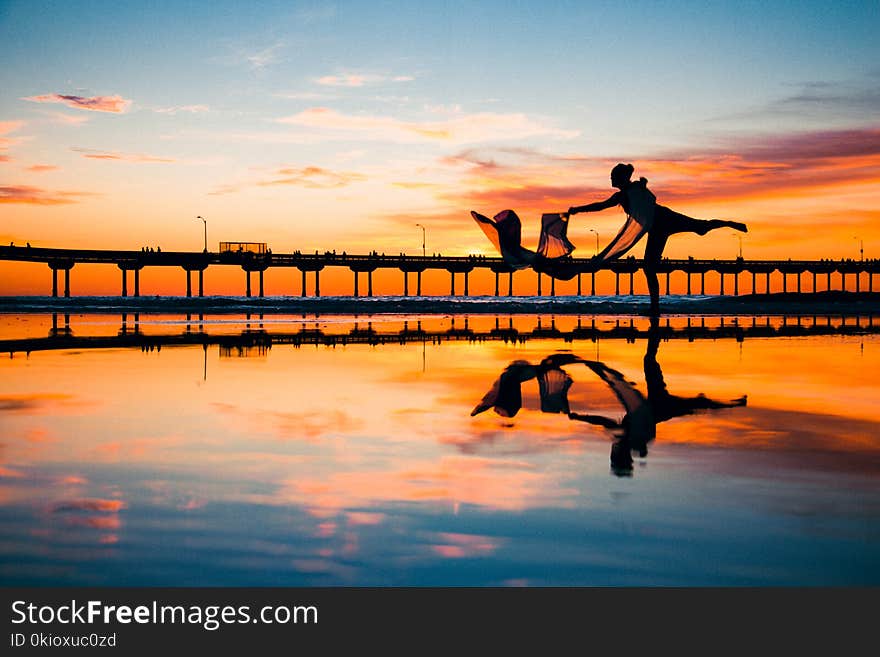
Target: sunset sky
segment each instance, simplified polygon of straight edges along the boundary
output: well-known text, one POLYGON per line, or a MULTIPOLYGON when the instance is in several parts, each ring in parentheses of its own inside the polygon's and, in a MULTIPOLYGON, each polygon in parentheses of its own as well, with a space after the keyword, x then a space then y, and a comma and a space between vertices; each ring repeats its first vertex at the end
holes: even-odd
MULTIPOLYGON (((743 219, 751 230, 741 241, 745 258, 851 258, 880 256, 880 11, 876 2, 338 2, 57 2, 1 0, 0 5, 0 242, 52 247, 202 250, 203 227, 196 215, 207 217, 209 249, 221 241, 266 241, 275 252, 331 250, 421 253, 423 223, 429 254, 491 253, 491 246, 469 216, 471 208, 489 215, 511 207, 523 218, 525 244, 536 245, 540 212, 562 210, 610 195, 608 172, 617 161, 631 162, 648 179, 660 202, 697 217, 743 219)), ((617 209, 575 217, 569 234, 581 255, 593 255, 596 229, 606 243, 624 219, 617 209)), ((706 238, 673 237, 667 256, 735 257, 740 245, 732 231, 717 231, 706 238)), ((0 293, 46 291, 46 267, 0 263, 0 293)), ((100 289, 80 278, 77 293, 100 289)))

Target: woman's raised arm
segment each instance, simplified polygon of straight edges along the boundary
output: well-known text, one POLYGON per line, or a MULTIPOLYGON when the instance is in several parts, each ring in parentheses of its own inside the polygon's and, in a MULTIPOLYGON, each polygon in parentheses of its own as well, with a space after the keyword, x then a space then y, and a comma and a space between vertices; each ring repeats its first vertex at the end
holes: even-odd
POLYGON ((599 211, 613 207, 620 203, 619 191, 604 201, 602 201, 580 206, 573 206, 569 208, 568 213, 570 215, 581 213, 599 211))

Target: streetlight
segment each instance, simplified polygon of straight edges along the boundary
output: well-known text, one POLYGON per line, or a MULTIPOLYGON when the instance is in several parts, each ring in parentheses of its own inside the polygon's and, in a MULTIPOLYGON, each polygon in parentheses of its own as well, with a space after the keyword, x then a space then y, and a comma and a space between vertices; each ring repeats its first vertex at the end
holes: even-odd
POLYGON ((860 260, 863 261, 864 257, 863 240, 856 236, 854 236, 853 239, 858 241, 860 246, 860 260))
POLYGON ((197 216, 196 218, 203 221, 204 225, 204 251, 206 254, 208 250, 207 247, 207 223, 206 219, 200 216, 197 216))
POLYGON ((417 222, 416 226, 421 228, 423 233, 423 242, 422 244, 423 256, 424 258, 426 254, 425 249, 425 236, 426 232, 424 226, 418 223, 417 222))
POLYGON ((593 229, 589 229, 589 232, 595 233, 596 237, 596 255, 598 255, 599 249, 599 235, 597 231, 593 229))
POLYGON ((735 233, 734 237, 736 237, 739 241, 739 248, 738 259, 742 259, 743 255, 742 250, 742 236, 735 233))

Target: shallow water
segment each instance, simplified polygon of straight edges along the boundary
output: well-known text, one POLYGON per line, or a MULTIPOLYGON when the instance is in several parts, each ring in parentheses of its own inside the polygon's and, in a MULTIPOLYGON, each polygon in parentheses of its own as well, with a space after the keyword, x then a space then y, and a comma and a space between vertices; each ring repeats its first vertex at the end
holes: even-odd
POLYGON ((625 317, 476 316, 268 317, 149 315, 6 315, 0 315, 0 514, 0 584, 19 585, 880 585, 880 338, 872 321, 854 318, 673 318, 652 333, 644 319, 625 317), (494 408, 470 414, 506 371, 494 408))

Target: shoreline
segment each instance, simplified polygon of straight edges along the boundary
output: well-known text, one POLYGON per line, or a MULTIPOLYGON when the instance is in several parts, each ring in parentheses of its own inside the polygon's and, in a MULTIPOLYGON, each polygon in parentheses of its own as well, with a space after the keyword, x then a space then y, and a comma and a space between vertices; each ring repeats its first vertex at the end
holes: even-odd
MULTIPOLYGON (((28 296, 0 297, 0 313, 34 313, 57 312, 95 313, 118 312, 153 313, 162 312, 229 314, 251 313, 274 314, 306 313, 331 314, 572 314, 645 314, 649 307, 648 295, 619 296, 509 297, 268 297, 256 298, 224 296, 198 297, 120 297, 108 296, 52 297, 28 296)), ((826 314, 871 315, 880 313, 880 292, 859 292, 826 291, 814 293, 780 293, 731 296, 681 296, 661 297, 661 315, 713 315, 768 314, 801 315, 826 314)))

